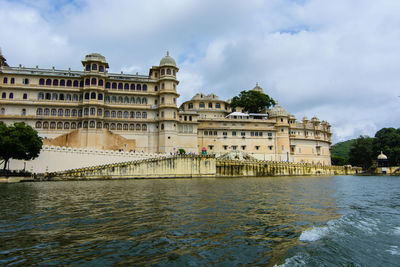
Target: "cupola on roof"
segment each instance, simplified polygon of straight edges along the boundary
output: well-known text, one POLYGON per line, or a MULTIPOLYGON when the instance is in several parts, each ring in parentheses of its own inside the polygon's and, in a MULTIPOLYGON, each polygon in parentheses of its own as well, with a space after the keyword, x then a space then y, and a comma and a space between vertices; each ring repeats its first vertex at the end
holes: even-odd
POLYGON ((162 66, 172 66, 176 67, 176 63, 174 59, 173 58, 169 56, 169 53, 168 50, 166 56, 162 58, 159 65, 162 66))
POLYGON ((262 93, 264 93, 263 88, 262 88, 258 85, 258 81, 256 84, 256 86, 251 90, 256 91, 262 93))
POLYGON ((92 53, 90 54, 85 56, 85 61, 96 61, 104 63, 107 63, 105 57, 102 55, 98 53, 92 53))
POLYGON ((288 116, 288 114, 286 110, 282 107, 279 105, 278 101, 277 101, 275 106, 271 109, 268 111, 269 117, 288 116))
POLYGON ((380 160, 387 160, 387 156, 384 154, 383 154, 382 150, 380 155, 378 155, 377 159, 380 160))

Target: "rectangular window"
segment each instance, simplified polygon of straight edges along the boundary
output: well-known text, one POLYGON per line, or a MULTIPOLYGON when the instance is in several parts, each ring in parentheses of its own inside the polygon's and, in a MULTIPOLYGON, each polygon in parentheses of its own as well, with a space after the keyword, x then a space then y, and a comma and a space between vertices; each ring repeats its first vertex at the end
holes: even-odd
POLYGON ((241 132, 241 136, 245 136, 245 132, 241 132))
POLYGON ((245 145, 241 146, 243 151, 244 150, 246 149, 246 146, 245 145))
POLYGON ((255 146, 255 149, 258 150, 259 150, 260 146, 255 146))
POLYGON ((227 150, 227 147, 229 146, 225 145, 223 146, 224 150, 227 150))
POLYGON ((235 145, 236 146, 232 146, 233 151, 234 150, 237 150, 237 146, 235 145))
POLYGON ((217 131, 214 131, 214 135, 217 136, 217 131))
POLYGON ((208 135, 208 131, 204 131, 204 135, 208 135))
POLYGON ((232 136, 236 136, 236 132, 234 130, 232 133, 232 136))
POLYGON ((251 136, 254 136, 254 132, 252 130, 250 133, 251 136))
POLYGON ((259 136, 263 137, 261 136, 263 136, 263 132, 259 132, 259 136))
POLYGON ((223 132, 223 136, 227 136, 227 132, 223 132))

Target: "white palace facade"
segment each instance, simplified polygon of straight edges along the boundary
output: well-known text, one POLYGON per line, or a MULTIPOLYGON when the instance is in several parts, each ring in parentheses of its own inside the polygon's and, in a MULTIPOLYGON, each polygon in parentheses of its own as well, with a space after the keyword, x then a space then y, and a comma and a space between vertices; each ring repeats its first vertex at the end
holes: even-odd
MULTIPOLYGON (((87 55, 82 62, 83 69, 79 71, 51 69, 33 68, 21 66, 10 67, 0 52, 0 121, 9 124, 16 122, 23 122, 33 127, 44 138, 44 145, 77 148, 93 148, 103 150, 116 150, 128 152, 153 153, 175 153, 182 148, 188 153, 204 153, 220 155, 232 151, 242 151, 262 160, 288 161, 331 165, 330 156, 331 133, 329 124, 314 117, 310 120, 304 118, 299 121, 278 104, 264 113, 256 114, 233 112, 228 101, 220 100, 215 94, 205 95, 201 93, 195 95, 191 100, 184 102, 178 107, 177 102, 179 95, 177 91, 178 83, 177 74, 179 70, 174 59, 167 54, 158 65, 150 68, 148 75, 113 73, 107 71, 109 66, 104 56, 94 53, 87 55)), ((263 91, 257 84, 253 90, 263 91)))

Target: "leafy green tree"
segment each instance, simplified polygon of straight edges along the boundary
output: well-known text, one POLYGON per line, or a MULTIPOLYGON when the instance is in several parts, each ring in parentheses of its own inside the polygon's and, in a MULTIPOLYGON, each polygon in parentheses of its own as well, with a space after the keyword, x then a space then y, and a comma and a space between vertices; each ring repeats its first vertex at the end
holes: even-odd
POLYGON ((237 107, 242 107, 245 112, 254 113, 259 113, 268 108, 275 105, 275 101, 269 96, 261 92, 251 90, 247 91, 244 91, 240 92, 239 96, 234 96, 230 104, 233 109, 237 107))
POLYGON ((343 157, 335 156, 331 156, 331 159, 332 165, 339 166, 348 165, 349 163, 348 164, 348 159, 343 157))
POLYGON ((373 148, 373 138, 366 136, 360 136, 360 137, 356 139, 350 150, 349 155, 349 163, 354 166, 359 166, 363 168, 364 169, 368 169, 372 164, 372 160, 374 159, 373 148))
POLYGON ((179 150, 178 148, 178 153, 179 155, 183 155, 187 153, 186 152, 184 149, 180 148, 179 150))
POLYGON ((34 129, 28 125, 26 125, 23 123, 14 123, 13 125, 7 126, 4 123, 0 122, 0 158, 4 163, 4 169, 5 171, 8 163, 9 163, 9 159, 30 160, 36 158, 39 154, 43 144, 42 139, 34 129))
POLYGON ((390 128, 383 128, 377 132, 375 136, 373 144, 373 148, 374 158, 375 158, 379 155, 381 151, 388 157, 388 165, 393 166, 400 165, 400 129, 390 128))

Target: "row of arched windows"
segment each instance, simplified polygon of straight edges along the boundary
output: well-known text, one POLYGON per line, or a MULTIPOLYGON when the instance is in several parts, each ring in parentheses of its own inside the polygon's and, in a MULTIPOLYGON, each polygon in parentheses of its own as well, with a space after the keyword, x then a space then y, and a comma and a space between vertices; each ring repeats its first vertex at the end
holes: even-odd
MULTIPOLYGON (((102 117, 103 115, 103 109, 99 108, 97 109, 93 107, 92 108, 76 109, 65 109, 59 108, 61 109, 51 108, 53 109, 47 108, 37 108, 36 113, 37 116, 48 116, 69 117, 73 117, 92 116, 96 116, 102 117)), ((130 119, 128 118, 135 119, 133 118, 140 119, 140 118, 147 119, 147 112, 133 111, 127 112, 129 111, 124 111, 106 110, 104 113, 104 118, 119 118, 130 119)))
POLYGON ((129 119, 127 118, 135 119, 133 118, 139 119, 141 118, 146 119, 147 117, 147 112, 133 111, 127 112, 129 111, 124 111, 106 110, 104 113, 104 117, 107 118, 120 118, 129 119))
POLYGON ((111 123, 107 123, 91 121, 77 122, 58 122, 38 121, 34 124, 37 129, 64 130, 74 129, 81 128, 95 128, 99 129, 103 128, 113 130, 147 131, 147 124, 143 124, 111 123))
POLYGON ((38 100, 52 100, 71 101, 81 101, 82 99, 82 94, 72 94, 56 93, 52 93, 46 92, 48 93, 40 92, 38 94, 38 100))
POLYGON ((166 72, 167 75, 171 75, 173 72, 174 77, 176 74, 176 72, 174 68, 171 72, 171 69, 167 68, 165 71, 165 69, 161 69, 161 75, 165 75, 166 72))
MULTIPOLYGON (((3 79, 3 83, 6 84, 8 83, 9 79, 8 77, 4 77, 3 79)), ((10 84, 15 84, 15 79, 16 78, 12 77, 10 79, 10 84)))
MULTIPOLYGON (((104 80, 95 78, 88 78, 83 81, 74 80, 54 79, 47 79, 41 78, 39 81, 39 85, 67 87, 77 87, 90 86, 90 85, 102 87, 104 86, 104 80)), ((132 84, 128 83, 106 82, 105 84, 105 88, 112 89, 138 91, 147 91, 148 87, 147 84, 136 84, 132 83, 132 84)), ((3 82, 6 83, 8 82, 3 82)))
POLYGON ((91 64, 86 64, 85 69, 87 71, 96 71, 98 70, 100 72, 104 72, 105 69, 103 65, 99 65, 99 68, 97 64, 93 63, 94 64, 89 65, 91 64))
POLYGON ((106 96, 105 99, 105 103, 116 103, 135 104, 147 104, 148 102, 146 97, 139 97, 129 96, 131 97, 125 96, 106 96))

